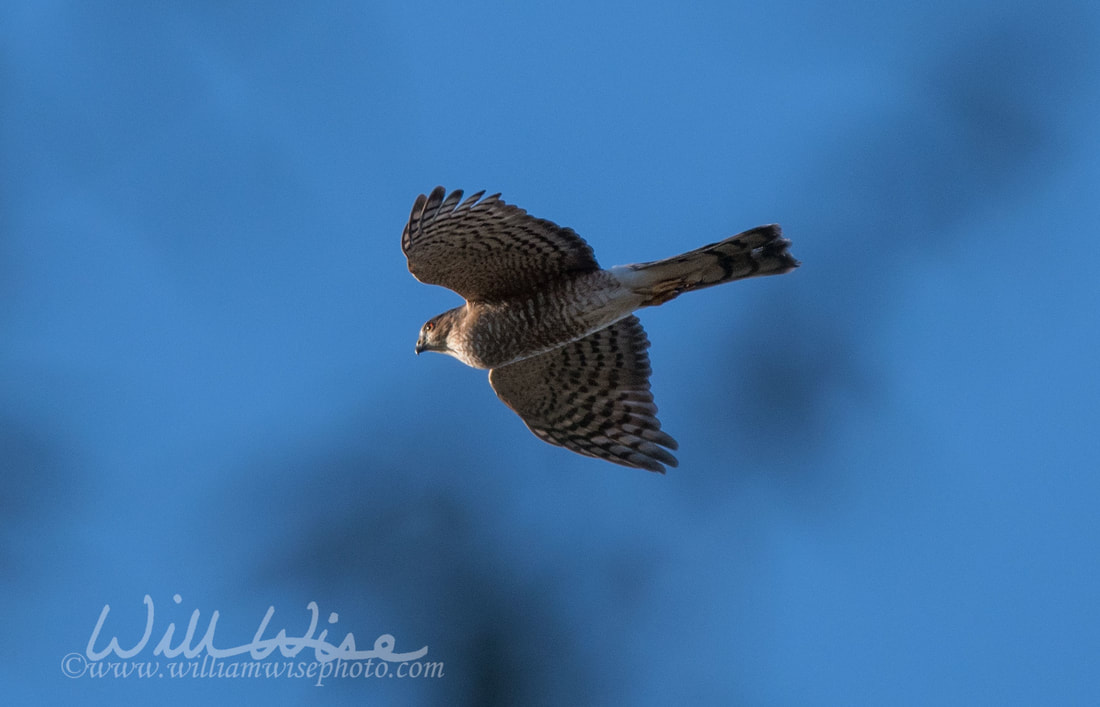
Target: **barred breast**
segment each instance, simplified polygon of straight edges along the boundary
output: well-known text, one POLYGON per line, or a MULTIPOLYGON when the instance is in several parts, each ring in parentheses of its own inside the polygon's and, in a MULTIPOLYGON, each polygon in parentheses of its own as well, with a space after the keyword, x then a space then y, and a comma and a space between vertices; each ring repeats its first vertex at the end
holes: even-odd
POLYGON ((622 286, 614 275, 605 270, 583 274, 538 291, 498 302, 469 302, 465 321, 468 363, 480 368, 495 368, 540 354, 580 339, 630 315, 643 301, 637 294, 622 286))

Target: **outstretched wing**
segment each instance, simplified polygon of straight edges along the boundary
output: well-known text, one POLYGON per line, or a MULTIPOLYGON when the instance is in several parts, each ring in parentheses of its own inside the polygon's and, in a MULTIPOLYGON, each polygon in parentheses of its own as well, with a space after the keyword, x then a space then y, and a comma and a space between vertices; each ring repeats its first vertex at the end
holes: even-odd
POLYGON ((489 381, 500 399, 520 416, 535 435, 548 442, 582 454, 600 458, 623 465, 663 473, 665 464, 675 467, 679 462, 665 447, 674 451, 678 446, 674 439, 661 430, 649 384, 650 366, 647 351, 649 342, 638 318, 631 316, 573 343, 490 371, 489 381))
POLYGON ((589 245, 572 230, 528 215, 525 210, 502 202, 497 194, 482 199, 482 191, 461 202, 463 191, 457 190, 447 195, 443 187, 436 187, 429 196, 419 195, 402 236, 402 249, 407 258, 410 272, 421 282, 445 286, 471 301, 491 301, 532 290, 565 275, 594 271, 600 269, 589 245))

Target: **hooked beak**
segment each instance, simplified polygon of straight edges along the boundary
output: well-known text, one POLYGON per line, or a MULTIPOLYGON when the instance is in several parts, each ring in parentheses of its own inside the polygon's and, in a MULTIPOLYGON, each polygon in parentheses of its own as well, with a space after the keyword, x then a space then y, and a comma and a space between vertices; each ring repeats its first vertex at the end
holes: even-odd
POLYGON ((424 344, 420 341, 418 341, 415 347, 415 351, 416 355, 419 355, 423 350, 424 352, 425 348, 424 344))

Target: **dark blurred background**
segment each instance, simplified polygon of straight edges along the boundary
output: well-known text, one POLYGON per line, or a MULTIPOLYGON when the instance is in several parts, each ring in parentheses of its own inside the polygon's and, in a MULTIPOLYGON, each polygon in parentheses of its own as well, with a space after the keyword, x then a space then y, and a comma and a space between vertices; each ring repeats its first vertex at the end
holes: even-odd
POLYGON ((479 5, 327 2, 304 7, 8 2, 0 10, 0 492, 1 681, 14 703, 523 704, 1095 704, 1100 698, 1098 350, 1100 171, 1100 13, 1092 2, 797 3, 479 5), (735 283, 644 312, 661 420, 681 444, 681 466, 664 477, 583 458, 539 442, 493 394, 482 372, 411 351, 421 322, 460 301, 451 292, 418 284, 407 271, 398 240, 415 196, 436 186, 488 191, 583 234, 605 266, 667 257, 762 223, 781 222, 803 267, 787 276, 735 283), (248 643, 269 606, 275 609, 268 634, 303 635, 313 601, 334 644, 351 631, 360 649, 389 632, 399 653, 423 648, 446 668, 442 680, 164 679, 65 677, 64 656, 83 652, 104 604, 111 610, 97 647, 136 644, 145 626, 147 593, 157 610, 146 659, 171 621, 179 639, 195 611, 199 637, 216 610, 218 646, 248 643))

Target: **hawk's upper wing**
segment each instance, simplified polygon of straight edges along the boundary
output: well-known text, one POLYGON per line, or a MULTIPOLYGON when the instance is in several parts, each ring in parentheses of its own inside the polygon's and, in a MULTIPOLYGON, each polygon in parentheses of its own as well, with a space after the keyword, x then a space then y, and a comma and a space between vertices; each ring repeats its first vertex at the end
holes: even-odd
POLYGON ((499 397, 521 417, 534 434, 546 441, 585 455, 601 458, 619 464, 664 473, 664 464, 677 467, 678 461, 664 447, 675 450, 678 446, 674 439, 661 430, 649 385, 650 366, 646 350, 650 344, 638 319, 632 315, 573 343, 490 371, 490 383, 499 397))
POLYGON ((444 187, 436 187, 429 196, 421 195, 417 198, 402 236, 402 249, 407 258, 410 272, 423 283, 442 285, 455 291, 468 300, 492 300, 530 290, 566 274, 588 272, 600 269, 589 245, 571 229, 560 227, 549 221, 529 216, 524 210, 501 201, 497 194, 478 201, 484 192, 480 192, 461 202, 463 191, 455 190, 445 197, 444 187))

